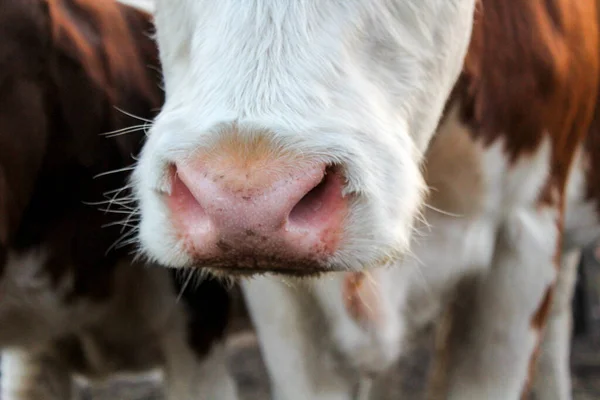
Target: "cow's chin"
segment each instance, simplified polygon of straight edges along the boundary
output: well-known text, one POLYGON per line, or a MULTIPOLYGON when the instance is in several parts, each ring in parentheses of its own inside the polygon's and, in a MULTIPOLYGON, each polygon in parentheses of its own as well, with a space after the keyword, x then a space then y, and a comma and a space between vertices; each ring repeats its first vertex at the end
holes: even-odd
MULTIPOLYGON (((340 264, 306 260, 288 261, 272 259, 262 259, 247 257, 249 258, 237 258, 212 260, 196 261, 186 267, 217 278, 231 278, 238 279, 251 278, 266 275, 285 278, 285 277, 296 278, 317 278, 330 273, 335 273, 350 272, 347 266, 340 264)), ((370 264, 369 267, 365 266, 364 270, 393 264, 400 258, 384 257, 370 264)))
POLYGON ((234 279, 238 279, 251 278, 265 275, 283 278, 292 278, 305 279, 317 278, 332 273, 366 272, 374 268, 378 268, 390 266, 401 263, 406 253, 397 253, 396 256, 388 256, 382 257, 358 269, 350 269, 345 265, 341 264, 312 261, 290 261, 284 262, 271 259, 270 260, 248 259, 242 260, 236 259, 194 263, 189 266, 192 269, 197 270, 203 274, 210 275, 217 278, 234 279))
POLYGON ((248 260, 225 260, 206 262, 196 262, 192 267, 219 278, 249 278, 264 275, 299 278, 313 278, 318 277, 325 273, 336 271, 343 271, 344 269, 340 267, 330 266, 314 262, 290 262, 280 263, 269 260, 246 259, 248 260))
POLYGON ((163 251, 167 246, 160 248, 144 246, 142 253, 157 264, 172 268, 194 270, 201 274, 205 274, 220 278, 250 278, 265 275, 279 277, 302 278, 313 278, 332 273, 369 271, 370 269, 388 266, 402 261, 408 252, 406 247, 396 248, 389 248, 385 251, 373 252, 373 249, 356 249, 352 251, 341 251, 339 255, 335 255, 325 260, 305 259, 284 259, 277 257, 260 256, 256 255, 232 256, 221 256, 213 258, 196 259, 181 246, 175 244, 170 246, 170 251, 163 251))

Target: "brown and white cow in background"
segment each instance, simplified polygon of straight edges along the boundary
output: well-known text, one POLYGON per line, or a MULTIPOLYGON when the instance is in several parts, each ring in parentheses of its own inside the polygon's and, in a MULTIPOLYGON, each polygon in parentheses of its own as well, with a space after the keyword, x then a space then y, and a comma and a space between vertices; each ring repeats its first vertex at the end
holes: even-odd
POLYGON ((131 249, 121 245, 107 252, 121 236, 128 194, 126 173, 98 175, 130 166, 145 137, 142 131, 107 138, 103 132, 124 133, 140 123, 115 107, 144 118, 152 118, 162 102, 159 74, 151 68, 159 65, 155 43, 147 36, 151 29, 149 15, 107 0, 0 0, 0 209, 0 347, 2 351, 2 400, 65 400, 71 398, 76 374, 92 380, 105 379, 116 373, 138 373, 162 367, 167 383, 166 397, 171 400, 236 399, 236 389, 226 369, 222 341, 228 318, 229 294, 216 282, 206 281, 194 292, 186 291, 178 301, 182 289, 167 270, 132 261, 131 249), (122 214, 101 211, 85 202, 103 201, 103 205, 122 214))
POLYGON ((598 87, 598 13, 596 0, 480 0, 473 25, 474 0, 247 1, 157 0, 155 20, 165 82, 166 104, 154 122, 133 178, 139 205, 141 249, 151 258, 172 267, 200 267, 222 276, 280 273, 242 282, 278 399, 350 399, 356 378, 384 370, 409 344, 422 326, 443 314, 443 352, 438 359, 432 397, 455 399, 518 399, 527 393, 545 328, 549 321, 537 390, 542 399, 569 399, 568 364, 568 303, 574 273, 567 252, 591 241, 598 233, 595 163, 596 126, 592 124, 598 87), (289 285, 293 275, 307 276, 327 272, 322 278, 289 285))

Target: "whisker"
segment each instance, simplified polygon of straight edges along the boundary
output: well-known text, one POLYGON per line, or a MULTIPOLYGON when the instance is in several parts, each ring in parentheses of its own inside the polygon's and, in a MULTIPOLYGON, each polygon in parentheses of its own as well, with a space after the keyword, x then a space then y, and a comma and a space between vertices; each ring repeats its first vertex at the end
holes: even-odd
POLYGON ((121 230, 121 233, 123 233, 126 227, 130 225, 130 222, 137 222, 141 221, 141 217, 139 214, 139 209, 135 209, 134 211, 130 213, 130 214, 125 220, 121 230), (139 217, 135 219, 132 219, 135 214, 136 215, 139 217))
POLYGON ((140 244, 138 240, 136 247, 129 253, 129 254, 133 256, 133 262, 141 262, 143 261, 147 263, 151 263, 155 261, 155 260, 151 258, 145 253, 144 253, 140 244))
POLYGON ((115 109, 126 115, 144 122, 151 123, 153 123, 153 120, 152 120, 137 116, 133 114, 123 110, 120 108, 116 106, 114 106, 115 109))
MULTIPOLYGON (((119 194, 120 195, 122 191, 127 190, 130 188, 130 185, 126 185, 119 190, 109 199, 110 201, 107 206, 107 210, 111 208, 113 203, 117 202, 118 205, 119 194)), ((122 198, 127 199, 133 198, 133 195, 128 195, 130 196, 125 196, 122 198)))
POLYGON ((135 169, 135 166, 129 166, 127 167, 121 168, 105 172, 97 174, 92 178, 95 179, 104 176, 113 174, 123 172, 131 171, 135 169))
POLYGON ((121 214, 131 214, 131 211, 127 210, 115 210, 108 208, 99 208, 98 210, 106 213, 121 214))
POLYGON ((110 204, 115 204, 121 208, 123 210, 132 211, 130 212, 135 212, 138 208, 135 204, 135 202, 129 201, 131 202, 122 203, 118 201, 116 201, 110 204))
POLYGON ((139 131, 143 131, 145 135, 146 133, 147 135, 147 129, 145 128, 142 128, 138 129, 134 129, 113 134, 108 135, 104 136, 108 138, 113 138, 127 134, 133 133, 139 131))
POLYGON ((423 205, 428 208, 441 214, 453 217, 455 217, 459 218, 464 217, 464 215, 456 214, 439 209, 426 203, 423 205))
POLYGON ((125 203, 121 203, 117 201, 113 203, 119 206, 123 209, 132 212, 136 212, 139 208, 134 205, 128 205, 132 203, 131 202, 125 203))
POLYGON ((194 275, 195 270, 190 268, 188 276, 181 288, 176 299, 176 303, 179 303, 183 294, 190 282, 194 275))
MULTIPOLYGON (((128 246, 137 242, 137 237, 133 237, 133 238, 123 241, 120 243, 114 248, 119 249, 128 246)), ((131 234, 135 232, 133 232, 128 232, 128 234, 131 234)))
POLYGON ((132 185, 130 184, 128 184, 123 187, 104 192, 103 194, 105 197, 116 192, 120 192, 126 189, 128 189, 132 187, 132 185))
MULTIPOLYGON (((140 221, 139 217, 138 219, 132 219, 128 220, 128 219, 124 220, 116 221, 109 223, 104 224, 100 227, 105 228, 106 228, 114 226, 119 226, 123 225, 127 227, 136 228, 137 226, 138 225, 133 223, 138 222, 140 221)), ((123 233, 123 231, 120 232, 123 233)))
POLYGON ((106 132, 99 134, 102 136, 110 137, 117 136, 131 132, 142 130, 148 125, 146 124, 141 124, 139 125, 135 125, 106 132))
POLYGON ((113 204, 121 205, 124 207, 131 207, 126 205, 136 202, 135 201, 135 199, 131 198, 132 199, 126 198, 120 198, 114 200, 110 199, 102 200, 103 201, 90 202, 82 201, 82 204, 90 206, 98 206, 110 204, 115 203, 113 204))
POLYGON ((119 238, 106 250, 105 255, 106 255, 111 251, 115 249, 119 249, 129 244, 137 242, 137 237, 136 233, 137 231, 136 229, 132 229, 124 234, 119 238), (126 239, 133 235, 133 239, 124 240, 126 239))

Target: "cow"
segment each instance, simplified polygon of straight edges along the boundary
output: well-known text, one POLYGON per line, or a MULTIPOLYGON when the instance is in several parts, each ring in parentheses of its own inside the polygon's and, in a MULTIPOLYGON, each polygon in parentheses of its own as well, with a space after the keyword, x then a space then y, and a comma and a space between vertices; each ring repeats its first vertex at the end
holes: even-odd
POLYGON ((290 287, 288 283, 268 276, 243 283, 277 398, 301 399, 300 393, 312 393, 311 398, 350 399, 356 383, 383 372, 422 339, 426 327, 436 326, 435 360, 430 376, 428 399, 524 399, 532 388, 539 399, 571 399, 569 360, 571 324, 570 306, 576 275, 579 250, 600 235, 598 173, 600 169, 600 109, 598 105, 598 8, 597 2, 481 0, 475 15, 473 31, 463 69, 445 105, 443 116, 424 156, 423 175, 429 189, 421 221, 417 225, 409 256, 389 267, 360 272, 334 273, 303 286, 290 287), (331 367, 319 359, 330 357, 345 367, 331 367), (293 369, 295 386, 288 384, 293 369))
POLYGON ((159 64, 157 48, 150 36, 152 27, 149 14, 106 0, 0 0, 0 181, 0 347, 2 351, 2 400, 63 400, 72 398, 75 377, 82 376, 94 383, 121 373, 138 373, 162 368, 167 385, 166 398, 173 400, 206 399, 237 399, 237 390, 226 368, 223 341, 228 320, 229 294, 220 283, 208 280, 192 290, 197 282, 169 271, 135 259, 127 216, 132 206, 126 172, 144 142, 141 120, 152 120, 163 101, 159 74, 155 69, 159 64))
POLYGON ((573 278, 569 253, 598 234, 594 182, 595 110, 598 85, 598 5, 596 1, 542 0, 420 0, 320 2, 155 1, 156 36, 164 75, 166 103, 155 119, 131 180, 139 207, 139 248, 150 259, 175 268, 197 268, 219 276, 254 277, 242 283, 272 379, 276 399, 350 399, 352 375, 369 376, 395 361, 416 328, 440 315, 441 352, 432 390, 436 399, 515 399, 526 396, 541 352, 544 398, 568 398, 564 356, 569 342, 564 307, 573 278), (334 344, 333 357, 349 368, 332 368, 318 342, 334 344), (319 279, 305 280, 308 290, 288 286, 290 279, 322 275, 319 279), (306 315, 327 321, 329 336, 306 315), (540 346, 548 322, 548 340, 540 346))

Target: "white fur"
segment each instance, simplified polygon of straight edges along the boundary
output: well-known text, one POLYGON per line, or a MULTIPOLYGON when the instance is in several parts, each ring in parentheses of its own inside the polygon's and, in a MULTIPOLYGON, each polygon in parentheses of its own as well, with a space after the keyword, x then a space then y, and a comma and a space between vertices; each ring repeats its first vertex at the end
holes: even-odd
POLYGON ((557 280, 553 303, 545 333, 538 365, 534 388, 537 398, 547 400, 566 400, 571 399, 572 394, 570 370, 570 356, 572 321, 572 310, 571 305, 581 252, 577 250, 563 254, 561 268, 557 280))
POLYGON ((525 386, 528 375, 528 367, 540 334, 530 327, 532 317, 540 306, 546 292, 555 279, 555 266, 553 260, 557 243, 556 216, 552 209, 539 211, 534 209, 524 208, 510 215, 500 233, 490 272, 482 280, 475 290, 473 301, 464 311, 468 316, 470 330, 460 340, 448 370, 450 374, 449 399, 481 398, 492 399, 519 399, 525 386))
POLYGON ((174 233, 161 195, 170 191, 170 183, 166 173, 168 164, 190 157, 197 150, 210 147, 222 132, 235 126, 243 136, 266 135, 276 145, 313 158, 340 164, 349 180, 345 191, 356 195, 340 249, 328 262, 331 266, 358 270, 381 264, 388 258, 396 259, 407 250, 414 221, 422 202, 423 182, 419 169, 422 154, 436 126, 446 99, 459 73, 471 32, 474 0, 334 1, 310 0, 296 3, 285 0, 249 1, 178 1, 162 0, 156 2, 155 15, 157 37, 164 74, 166 102, 151 131, 134 174, 135 190, 141 206, 140 239, 144 252, 163 264, 179 267, 189 265, 191 259, 174 233))
POLYGON ((118 2, 129 6, 134 7, 150 14, 154 12, 154 0, 117 0, 118 2))
POLYGON ((331 351, 332 343, 326 327, 327 321, 323 318, 310 295, 308 288, 301 285, 289 285, 280 280, 264 277, 260 277, 243 282, 243 289, 252 320, 256 329, 258 338, 271 383, 271 390, 274 400, 352 400, 354 382, 352 372, 339 363, 331 351))

